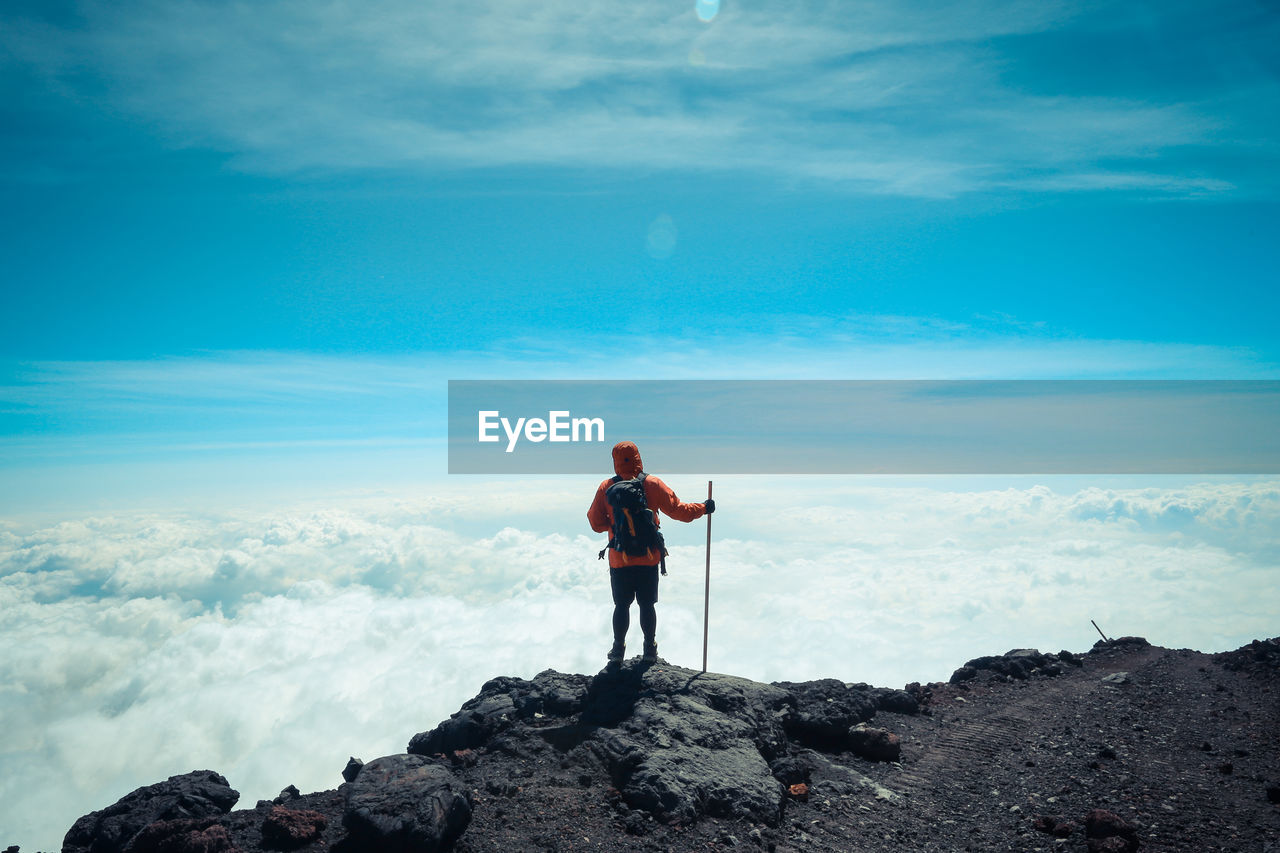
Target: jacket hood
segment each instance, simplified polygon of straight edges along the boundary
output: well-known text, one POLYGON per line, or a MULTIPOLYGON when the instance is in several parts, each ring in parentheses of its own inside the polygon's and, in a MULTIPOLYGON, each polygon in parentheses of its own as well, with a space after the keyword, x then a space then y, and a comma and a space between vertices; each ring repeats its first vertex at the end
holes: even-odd
POLYGON ((624 479, 632 479, 642 472, 643 464, 637 447, 633 442, 626 441, 617 443, 613 448, 612 452, 615 474, 624 479))

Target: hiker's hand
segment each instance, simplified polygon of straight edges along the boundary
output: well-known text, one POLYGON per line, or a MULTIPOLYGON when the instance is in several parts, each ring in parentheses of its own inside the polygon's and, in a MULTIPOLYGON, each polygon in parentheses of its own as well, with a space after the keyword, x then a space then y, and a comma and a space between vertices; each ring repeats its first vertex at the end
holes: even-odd
POLYGON ((715 504, 714 500, 709 498, 705 503, 705 514, 709 515, 715 512, 715 504))

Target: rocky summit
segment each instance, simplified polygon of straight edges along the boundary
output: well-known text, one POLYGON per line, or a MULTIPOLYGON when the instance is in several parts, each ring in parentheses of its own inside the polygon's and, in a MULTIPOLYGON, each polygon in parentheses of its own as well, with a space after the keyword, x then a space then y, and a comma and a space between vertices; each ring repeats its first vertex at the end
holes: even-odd
POLYGON ((217 772, 199 770, 139 789, 109 807, 79 819, 66 835, 63 853, 212 853, 278 850, 414 853, 441 851, 699 850, 756 849, 772 851, 1030 850, 1061 851, 1203 850, 1262 851, 1280 835, 1280 638, 1217 655, 1153 647, 1139 637, 1099 642, 1086 654, 1020 649, 968 661, 945 683, 882 688, 833 680, 766 683, 634 659, 591 676, 546 671, 531 679, 494 677, 452 717, 410 738, 405 753, 363 761, 335 756, 335 789, 305 795, 289 785, 275 799, 234 811, 239 796, 217 772))

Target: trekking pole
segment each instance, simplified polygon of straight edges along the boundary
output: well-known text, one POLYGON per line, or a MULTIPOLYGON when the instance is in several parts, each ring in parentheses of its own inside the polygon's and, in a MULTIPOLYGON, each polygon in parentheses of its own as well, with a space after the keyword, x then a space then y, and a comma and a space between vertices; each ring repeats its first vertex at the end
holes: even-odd
MULTIPOLYGON (((708 625, 709 619, 710 558, 711 542, 711 516, 709 512, 706 516, 707 522, 706 555, 706 566, 704 596, 704 624, 702 672, 707 672, 708 625)), ((712 481, 708 480, 708 501, 712 500, 712 481)))

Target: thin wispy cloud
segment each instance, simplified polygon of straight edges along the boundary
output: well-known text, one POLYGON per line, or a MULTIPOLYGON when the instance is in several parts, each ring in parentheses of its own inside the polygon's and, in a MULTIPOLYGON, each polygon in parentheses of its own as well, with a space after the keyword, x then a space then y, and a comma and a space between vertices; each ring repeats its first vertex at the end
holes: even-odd
MULTIPOLYGON (((24 362, 14 366, 0 390, 0 433, 40 442, 66 436, 103 433, 139 439, 163 433, 165 445, 191 446, 193 434, 202 445, 228 447, 234 437, 249 444, 367 441, 426 435, 425 423, 443 429, 444 392, 449 379, 617 379, 616 365, 596 358, 608 336, 579 335, 570 343, 517 338, 493 345, 488 352, 368 356, 270 352, 224 352, 141 360, 24 362), (27 426, 36 423, 47 436, 38 439, 27 426)), ((742 326, 709 333, 636 333, 632 369, 648 378, 841 379, 1073 379, 1134 378, 1219 379, 1274 378, 1278 367, 1246 347, 1054 337, 1040 325, 1005 317, 982 317, 963 322, 925 316, 863 315, 824 319, 785 315, 768 318, 743 317, 742 326)))
POLYGON ((375 4, 142 2, 87 3, 75 25, 33 22, 14 15, 3 39, 13 61, 34 69, 52 93, 140 119, 173 145, 221 149, 239 169, 278 173, 390 170, 435 174, 448 169, 518 166, 752 173, 786 181, 807 180, 861 192, 942 197, 983 190, 1138 191, 1167 196, 1222 194, 1235 187, 1215 166, 1249 135, 1249 105, 1230 96, 1259 85, 1259 76, 1236 81, 1213 102, 1137 89, 1106 97, 1071 91, 1037 92, 1010 80, 1028 35, 1070 31, 1081 16, 1105 17, 1107 5, 999 1, 933 4, 923 8, 890 3, 726 3, 709 23, 699 20, 693 4, 531 3, 501 0, 463 4, 379 3, 375 4))

